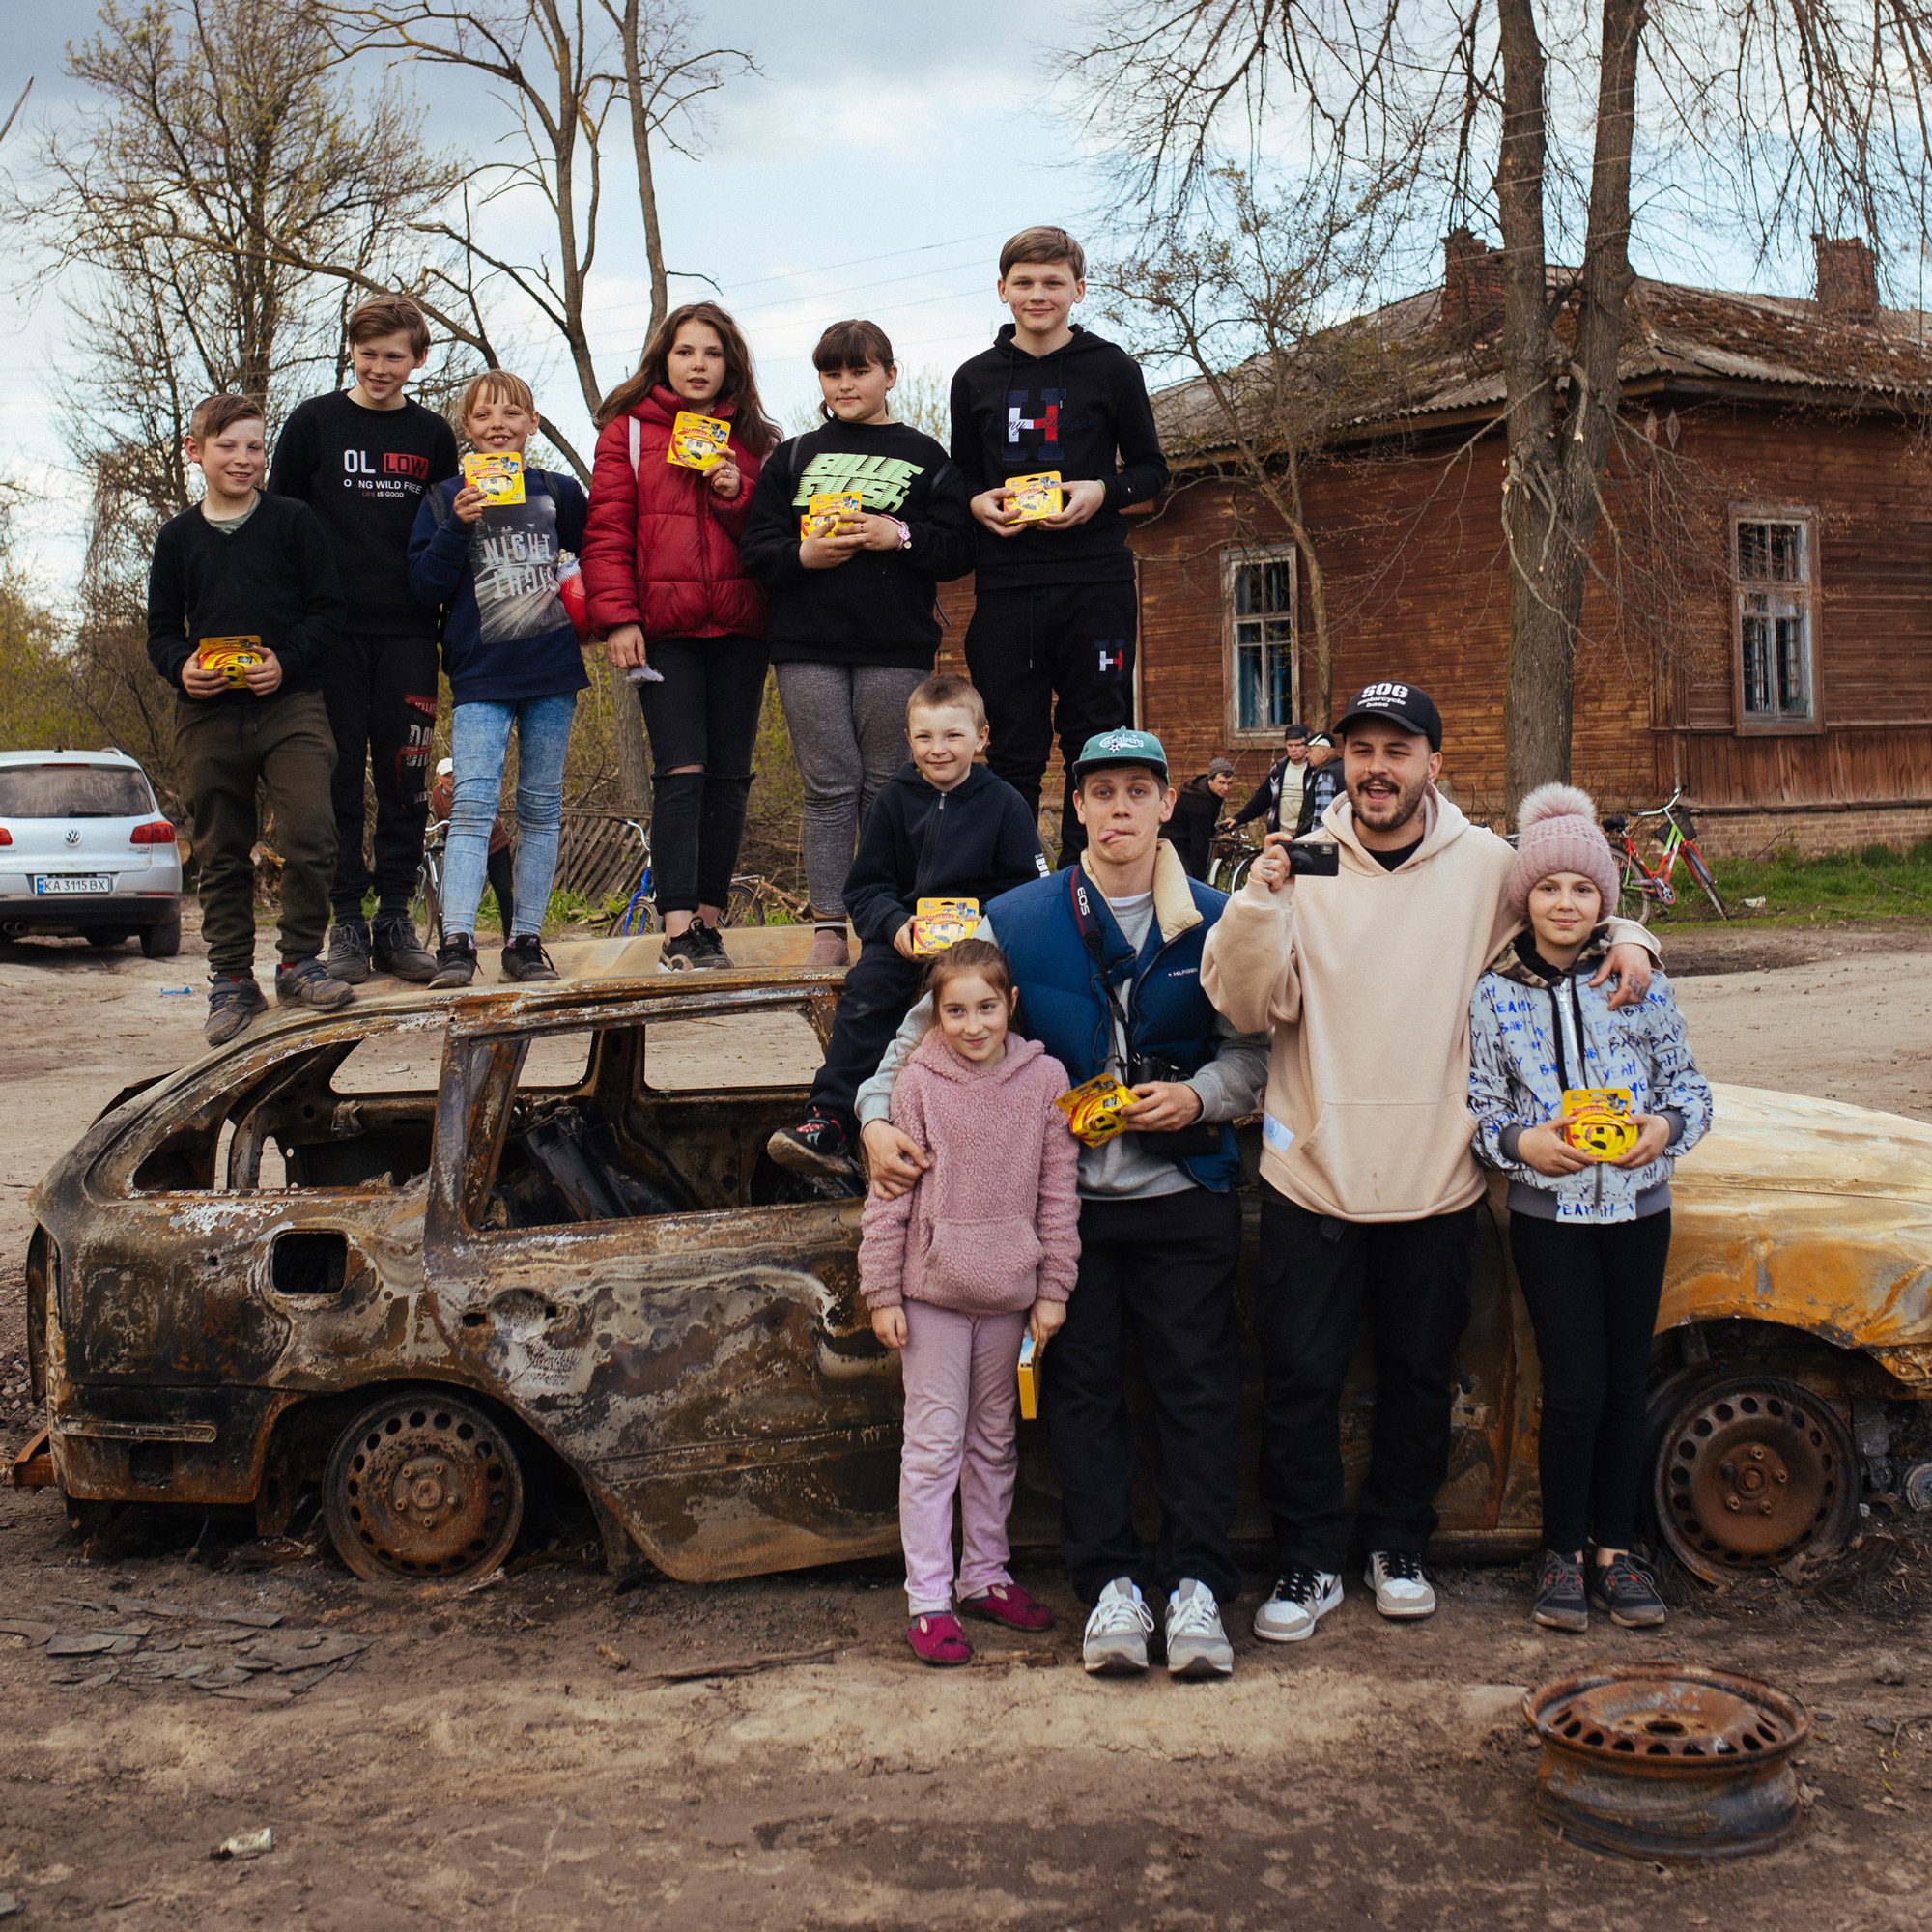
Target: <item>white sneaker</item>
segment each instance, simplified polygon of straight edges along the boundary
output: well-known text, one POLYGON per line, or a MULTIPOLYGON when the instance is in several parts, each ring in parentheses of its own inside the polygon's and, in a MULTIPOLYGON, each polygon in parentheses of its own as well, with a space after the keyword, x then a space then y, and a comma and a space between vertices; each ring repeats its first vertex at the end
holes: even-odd
POLYGON ((1255 1635, 1264 1641, 1282 1643, 1303 1640, 1313 1634, 1319 1620, 1343 1602, 1343 1581, 1337 1573, 1297 1568, 1279 1577, 1270 1595, 1258 1608, 1252 1625, 1255 1635))
POLYGON ((1148 1639, 1156 1623, 1138 1587, 1126 1577, 1109 1583, 1101 1593, 1088 1620, 1083 1637, 1083 1663, 1091 1674, 1141 1674, 1149 1668, 1148 1639))
POLYGON ((1185 1577, 1168 1600, 1165 1632, 1167 1668, 1172 1677, 1230 1676, 1234 1667, 1234 1649, 1224 1630, 1214 1593, 1205 1584, 1185 1577))
POLYGON ((1378 1550, 1371 1553, 1363 1579, 1375 1592, 1377 1609, 1385 1617, 1393 1619, 1415 1619, 1430 1616, 1436 1608, 1436 1598, 1419 1558, 1403 1553, 1378 1550))

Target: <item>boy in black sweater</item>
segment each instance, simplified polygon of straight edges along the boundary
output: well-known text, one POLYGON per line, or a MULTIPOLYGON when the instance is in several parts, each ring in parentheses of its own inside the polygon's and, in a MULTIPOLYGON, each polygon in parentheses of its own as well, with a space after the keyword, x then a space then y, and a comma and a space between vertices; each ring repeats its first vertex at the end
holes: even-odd
POLYGON ((854 1174, 855 1098, 919 996, 926 961, 914 953, 911 923, 922 896, 974 897, 981 904, 1048 870, 1033 814, 1015 791, 976 760, 988 738, 984 706, 977 690, 966 679, 939 674, 921 683, 906 705, 905 724, 913 759, 882 789, 866 822, 845 888, 846 902, 863 944, 862 955, 845 978, 826 1056, 813 1084, 807 1118, 798 1126, 775 1131, 766 1146, 774 1160, 795 1172, 844 1179, 854 1174))
POLYGON ((319 681, 342 636, 343 601, 322 526, 303 505, 260 495, 266 431, 260 406, 239 395, 205 399, 194 411, 185 449, 207 483, 204 500, 167 523, 157 539, 149 583, 147 654, 177 695, 175 730, 211 969, 211 999, 204 1036, 215 1046, 235 1037, 267 1005, 254 978, 253 851, 258 836, 256 784, 266 789, 282 867, 276 1000, 331 1011, 354 998, 349 985, 329 976, 317 957, 325 935, 336 835, 327 794, 335 755, 319 681))
POLYGON ((367 979, 371 964, 412 981, 427 982, 437 968, 409 919, 424 842, 430 756, 438 708, 438 657, 436 630, 411 593, 408 565, 409 541, 425 490, 458 472, 456 439, 443 417, 405 398, 404 385, 429 355, 428 326, 415 303, 401 297, 365 300, 345 325, 356 380, 351 389, 311 398, 290 413, 278 440, 268 488, 309 504, 323 524, 349 598, 347 635, 326 668, 322 687, 338 753, 332 794, 339 847, 331 895, 335 923, 327 956, 331 974, 353 984, 367 979), (364 856, 364 766, 372 770, 376 804, 373 875, 364 856), (374 930, 364 922, 362 902, 373 882, 378 901, 374 930))
MULTIPOLYGON (((1001 251, 999 293, 1015 319, 1000 329, 995 346, 963 364, 952 384, 952 455, 968 478, 978 533, 974 612, 964 644, 968 669, 986 700, 992 730, 989 763, 1035 810, 1056 729, 1068 770, 1088 736, 1131 724, 1137 607, 1133 568, 1120 509, 1153 497, 1168 476, 1141 370, 1123 352, 1068 323, 1070 308, 1084 297, 1085 251, 1064 229, 1041 226, 1015 235, 1001 251), (1039 522, 1014 522, 1008 478, 1054 470, 1063 478, 1064 508, 1039 522)), ((1085 843, 1067 778, 1059 862, 1068 864, 1085 843)))
POLYGON ((848 964, 845 884, 859 831, 874 798, 905 760, 904 709, 911 692, 931 673, 940 639, 934 588, 973 567, 973 537, 964 478, 936 440, 891 417, 890 395, 897 375, 890 341, 874 323, 850 319, 827 328, 812 355, 823 393, 824 426, 780 444, 762 467, 740 548, 741 560, 770 599, 765 636, 803 787, 802 848, 815 930, 808 966, 826 969, 848 964), (863 508, 822 531, 801 532, 814 496, 856 495, 863 508))

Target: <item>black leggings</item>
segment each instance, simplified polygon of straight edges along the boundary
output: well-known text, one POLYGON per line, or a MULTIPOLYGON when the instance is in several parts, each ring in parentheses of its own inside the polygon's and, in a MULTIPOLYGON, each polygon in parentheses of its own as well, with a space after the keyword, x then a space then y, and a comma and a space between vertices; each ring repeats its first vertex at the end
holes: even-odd
POLYGON ((741 847, 768 659, 763 642, 736 636, 695 639, 651 640, 646 651, 650 664, 664 678, 638 686, 653 764, 652 864, 659 913, 695 912, 700 904, 724 907, 741 847))
POLYGON ((1649 1358, 1670 1239, 1669 1210, 1633 1221, 1599 1225, 1511 1216, 1512 1254, 1535 1333, 1543 1376, 1539 1456, 1545 1547, 1568 1554, 1592 1542, 1604 1548, 1627 1548, 1636 1538, 1645 1469, 1645 1413, 1649 1358))

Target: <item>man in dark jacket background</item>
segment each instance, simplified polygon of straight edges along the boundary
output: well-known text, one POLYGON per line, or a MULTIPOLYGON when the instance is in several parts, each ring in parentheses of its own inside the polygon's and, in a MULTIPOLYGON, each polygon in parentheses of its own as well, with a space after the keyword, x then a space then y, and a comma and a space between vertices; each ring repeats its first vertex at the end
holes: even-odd
POLYGON ((1174 813, 1163 834, 1175 848, 1190 877, 1207 880, 1216 828, 1235 782, 1235 765, 1224 756, 1212 759, 1205 772, 1188 781, 1177 790, 1174 813))

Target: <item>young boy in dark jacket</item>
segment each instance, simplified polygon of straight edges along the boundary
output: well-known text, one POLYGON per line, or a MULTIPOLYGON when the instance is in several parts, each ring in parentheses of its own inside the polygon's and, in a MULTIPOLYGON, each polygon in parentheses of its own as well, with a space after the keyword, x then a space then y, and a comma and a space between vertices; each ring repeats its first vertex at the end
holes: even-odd
MULTIPOLYGON (((952 458, 968 479, 978 537, 974 611, 964 645, 969 673, 987 698, 991 722, 990 764, 1035 810, 1056 728, 1068 771, 1088 737, 1131 723, 1137 607, 1133 569, 1121 509, 1152 498, 1168 476, 1141 370, 1125 353, 1068 322, 1069 310, 1084 297, 1085 251, 1065 230, 1043 226, 1016 234, 1001 251, 999 293, 1015 317, 989 348, 958 369, 951 391, 952 458), (1036 522, 1013 521, 1009 478, 1054 470, 1064 479, 1062 511, 1036 522)), ((1085 843, 1068 780, 1063 805, 1061 862, 1065 864, 1085 843)))
POLYGON ((986 714, 980 693, 966 679, 939 674, 921 683, 906 704, 906 729, 913 758, 877 796, 863 831, 843 896, 865 950, 845 979, 826 1057, 814 1081, 806 1121, 772 1134, 767 1149, 777 1162, 796 1172, 842 1177, 853 1173, 854 1099, 920 994, 925 962, 914 953, 911 923, 920 897, 971 897, 984 903, 1024 881, 1048 874, 1033 814, 1014 789, 974 759, 987 745, 986 714))

